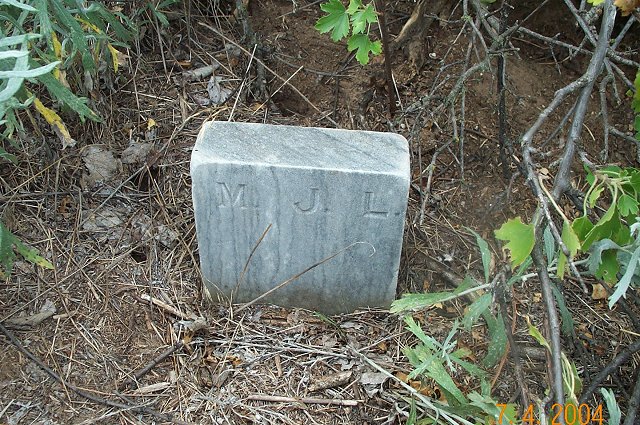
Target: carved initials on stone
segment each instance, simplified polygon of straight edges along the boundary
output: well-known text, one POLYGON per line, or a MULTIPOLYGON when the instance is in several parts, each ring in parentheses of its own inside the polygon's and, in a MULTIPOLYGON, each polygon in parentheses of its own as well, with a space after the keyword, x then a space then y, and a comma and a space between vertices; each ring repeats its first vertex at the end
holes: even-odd
POLYGON ((244 195, 244 190, 247 184, 237 184, 233 191, 230 189, 225 182, 217 182, 221 190, 221 194, 220 198, 222 202, 218 204, 218 207, 233 207, 238 206, 241 208, 246 208, 245 200, 244 195))
POLYGON ((387 211, 379 210, 375 210, 373 205, 375 196, 374 192, 365 192, 365 204, 364 211, 365 211, 363 215, 366 217, 377 218, 385 218, 389 215, 387 211))
POLYGON ((311 214, 317 211, 320 206, 319 196, 318 191, 319 193, 319 188, 311 188, 310 190, 311 192, 309 200, 309 205, 306 209, 302 206, 300 201, 295 202, 294 205, 297 210, 305 214, 311 214))

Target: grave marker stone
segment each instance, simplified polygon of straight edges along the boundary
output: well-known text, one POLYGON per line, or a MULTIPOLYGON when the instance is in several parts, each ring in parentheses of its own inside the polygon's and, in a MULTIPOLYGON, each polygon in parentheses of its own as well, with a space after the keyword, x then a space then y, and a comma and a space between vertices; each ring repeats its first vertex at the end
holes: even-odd
POLYGON ((249 302, 285 281, 334 255, 260 301, 288 307, 301 307, 329 314, 351 312, 360 307, 388 307, 395 296, 410 178, 408 144, 402 136, 389 133, 223 122, 209 122, 204 125, 197 139, 191 158, 192 189, 201 268, 205 286, 214 299, 232 299, 234 303, 249 302))

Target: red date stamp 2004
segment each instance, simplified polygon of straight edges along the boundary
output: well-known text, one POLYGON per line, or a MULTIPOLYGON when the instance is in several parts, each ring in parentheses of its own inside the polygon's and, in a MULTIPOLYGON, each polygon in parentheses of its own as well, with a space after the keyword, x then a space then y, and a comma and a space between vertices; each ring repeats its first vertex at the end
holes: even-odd
MULTIPOLYGON (((577 406, 573 403, 561 404, 552 404, 550 413, 550 425, 560 425, 563 418, 566 425, 581 425, 594 424, 603 425, 604 421, 602 404, 593 408, 584 403, 577 406)), ((534 415, 534 405, 529 405, 524 412, 520 422, 524 425, 542 425, 538 419, 534 415)), ((504 414, 508 404, 495 404, 501 409, 497 424, 500 425, 512 425, 511 420, 505 420, 504 414)))

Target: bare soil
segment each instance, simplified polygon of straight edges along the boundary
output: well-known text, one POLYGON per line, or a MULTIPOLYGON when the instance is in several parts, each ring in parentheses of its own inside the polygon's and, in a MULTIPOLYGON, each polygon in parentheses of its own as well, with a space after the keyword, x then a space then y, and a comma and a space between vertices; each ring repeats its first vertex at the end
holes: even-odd
MULTIPOLYGON (((19 166, 0 163, 0 211, 7 226, 56 265, 51 272, 18 260, 10 277, 0 284, 0 318, 20 344, 69 384, 113 404, 88 399, 52 379, 4 336, 0 348, 0 424, 164 423, 176 420, 189 423, 390 424, 407 422, 406 389, 375 366, 400 379, 412 370, 401 348, 416 342, 398 317, 385 311, 363 311, 329 318, 306 311, 256 305, 234 315, 234 307, 209 304, 202 292, 190 190, 189 158, 199 127, 209 119, 401 132, 411 143, 413 177, 398 293, 451 289, 441 271, 463 277, 467 272, 480 276, 481 265, 474 238, 465 228, 474 229, 491 242, 497 268, 506 261, 492 232, 514 215, 529 218, 536 205, 522 177, 505 178, 498 153, 495 67, 472 75, 465 85, 464 145, 457 141, 461 110, 437 111, 463 71, 471 34, 461 32, 461 10, 452 6, 439 16, 424 37, 395 52, 391 58, 400 105, 393 120, 388 116, 383 61, 377 57, 367 68, 358 65, 342 43, 334 43, 312 27, 320 15, 318 4, 307 1, 255 0, 248 2, 249 22, 259 44, 256 50, 246 38, 233 3, 192 1, 189 8, 178 8, 169 15, 171 26, 158 34, 150 24, 124 69, 90 99, 105 122, 80 124, 71 129, 78 145, 62 150, 56 136, 34 116, 18 150, 19 166), (183 72, 217 62, 221 87, 232 91, 227 102, 205 106, 207 81, 184 81, 183 72), (88 165, 98 148, 116 168, 104 179, 92 177, 88 165), (429 199, 424 203, 420 193, 427 186, 429 165, 436 152, 429 199), (124 151, 136 142, 152 148, 137 156, 124 151), (44 321, 28 321, 40 311, 52 311, 44 321), (203 318, 207 325, 189 329, 195 318, 203 318), (134 374, 148 364, 152 368, 141 377, 134 374), (258 60, 270 69, 258 75, 258 60), (144 405, 145 409, 126 409, 130 404, 144 405)), ((507 168, 515 172, 519 154, 518 140, 559 88, 574 80, 587 65, 584 56, 566 61, 567 52, 532 39, 516 38, 507 65, 509 132, 515 149, 507 168)), ((564 346, 586 382, 633 339, 631 320, 623 313, 584 293, 577 282, 567 278, 562 288, 576 324, 577 340, 564 346)), ((534 397, 544 398, 546 363, 544 352, 528 334, 527 320, 543 330, 543 309, 538 281, 534 277, 513 288, 510 307, 516 341, 526 348, 525 378, 534 397)), ((569 41, 579 43, 579 35, 560 2, 552 2, 527 22, 528 27, 550 37, 563 30, 569 41)), ((462 301, 415 314, 429 334, 441 341, 466 307, 462 301)), ((507 353, 500 365, 490 371, 496 400, 511 402, 518 394, 511 359, 507 353)), ((599 162, 602 131, 596 95, 581 143, 589 158, 599 162)), ((607 383, 625 401, 632 389, 640 360, 637 356, 607 383)), ((483 326, 459 334, 459 344, 473 350, 471 361, 480 361, 486 352, 487 336, 483 326)), ((409 16, 415 3, 400 0, 388 3, 390 32, 397 35, 409 16)), ((635 148, 625 141, 612 140, 609 161, 637 166, 635 148)), ((633 119, 626 103, 619 105, 609 101, 609 115, 625 130, 633 119)), ((452 377, 463 391, 477 389, 479 383, 460 371, 452 377)), ((441 397, 432 382, 409 382, 427 397, 441 397)), ((545 142, 551 157, 561 152, 563 133, 545 142)), ((485 54, 477 42, 471 53, 472 61, 485 54)), ((510 19, 520 19, 528 14, 523 5, 510 19)), ((577 167, 574 183, 581 188, 583 175, 577 167)))

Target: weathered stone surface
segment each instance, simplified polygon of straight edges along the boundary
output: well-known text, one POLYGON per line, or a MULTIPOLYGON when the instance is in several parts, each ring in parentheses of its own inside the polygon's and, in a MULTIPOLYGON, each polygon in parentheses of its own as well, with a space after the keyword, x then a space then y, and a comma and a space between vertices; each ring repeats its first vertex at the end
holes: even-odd
POLYGON ((360 307, 388 307, 395 295, 410 177, 407 141, 402 136, 385 133, 224 122, 206 123, 198 136, 191 160, 194 208, 202 273, 206 288, 214 299, 231 299, 235 302, 249 302, 269 290, 331 256, 337 254, 261 300, 283 306, 308 308, 330 314, 353 311, 360 307))

